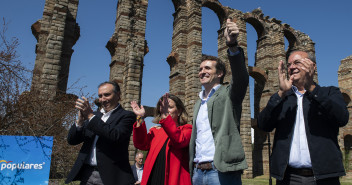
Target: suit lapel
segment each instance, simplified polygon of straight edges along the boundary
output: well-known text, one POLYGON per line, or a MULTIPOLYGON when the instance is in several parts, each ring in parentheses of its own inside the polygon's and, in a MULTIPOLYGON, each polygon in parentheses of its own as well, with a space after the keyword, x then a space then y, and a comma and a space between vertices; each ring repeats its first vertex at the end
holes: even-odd
POLYGON ((121 116, 121 111, 122 113, 123 109, 120 104, 119 107, 112 112, 110 116, 106 122, 106 124, 109 124, 118 117, 121 116))
POLYGON ((201 101, 199 98, 196 102, 195 107, 194 105, 194 109, 193 116, 194 114, 193 121, 193 127, 197 126, 196 125, 196 118, 197 118, 200 107, 201 101))

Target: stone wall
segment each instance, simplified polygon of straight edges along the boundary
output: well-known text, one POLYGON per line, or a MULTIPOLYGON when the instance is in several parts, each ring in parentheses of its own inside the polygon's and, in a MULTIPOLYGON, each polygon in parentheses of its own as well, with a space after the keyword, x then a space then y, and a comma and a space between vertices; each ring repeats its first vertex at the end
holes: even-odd
POLYGON ((348 124, 344 127, 340 128, 340 134, 338 140, 344 155, 344 162, 345 168, 350 174, 352 171, 352 100, 351 102, 352 96, 352 55, 342 60, 341 61, 338 72, 338 81, 340 89, 344 97, 347 106, 349 111, 349 120, 348 124))
POLYGON ((78 5, 78 0, 46 0, 42 19, 32 25, 32 32, 38 42, 35 51, 37 55, 36 56, 31 89, 33 91, 44 92, 51 95, 51 98, 55 97, 58 92, 66 93, 67 85, 71 57, 73 52, 72 48, 80 36, 80 28, 76 22, 76 18, 78 5))
MULTIPOLYGON (((170 74, 169 78, 170 92, 178 96, 184 101, 188 113, 192 115, 194 105, 201 87, 198 77, 198 70, 202 53, 202 7, 206 7, 215 12, 221 25, 218 31, 218 57, 228 64, 225 41, 223 37, 223 30, 228 16, 234 18, 240 29, 239 44, 244 50, 249 73, 255 81, 254 93, 248 88, 243 104, 243 108, 241 120, 241 137, 249 167, 244 173, 244 177, 249 178, 269 173, 268 139, 273 140, 273 133, 268 134, 256 128, 256 118, 261 110, 265 107, 271 95, 278 91, 277 65, 279 60, 285 60, 285 37, 288 41, 288 49, 301 49, 315 53, 314 42, 305 34, 276 19, 265 16, 259 8, 246 13, 231 8, 222 6, 218 0, 172 0, 175 9, 173 22, 172 49, 166 60, 170 66, 170 74), (255 53, 255 66, 248 66, 247 39, 247 25, 253 26, 257 33, 257 45, 255 53), (254 143, 251 142, 251 128, 254 128, 254 143), (254 99, 250 99, 250 94, 254 94, 254 99), (251 117, 251 111, 254 111, 254 118, 251 117), (252 109, 250 102, 254 102, 252 109)), ((32 90, 52 92, 53 96, 58 92, 66 92, 70 58, 73 52, 72 47, 79 37, 79 27, 76 21, 78 0, 46 0, 43 17, 32 26, 33 33, 38 41, 36 48, 37 56, 33 75, 32 90)), ((143 74, 143 59, 149 49, 145 40, 146 14, 149 0, 118 0, 117 9, 115 31, 106 46, 111 55, 110 72, 110 79, 120 83, 122 93, 121 98, 121 103, 126 109, 130 109, 129 101, 134 100, 140 100, 143 74)), ((352 80, 351 72, 352 66, 352 55, 341 61, 341 65, 338 73, 339 77, 339 85, 342 91, 350 112, 352 108, 351 104, 352 80)), ((350 113, 350 121, 346 127, 341 128, 339 140, 340 145, 347 157, 345 164, 350 164, 352 170, 352 154, 348 154, 352 147, 352 118, 350 113)), ((133 163, 136 150, 131 142, 129 147, 130 153, 130 163, 133 163)), ((231 70, 225 78, 225 82, 230 82, 231 70)), ((152 116, 153 107, 148 107, 148 116, 152 116)), ((318 82, 316 74, 314 81, 318 82)))
MULTIPOLYGON (((144 0, 118 0, 117 13, 115 25, 115 31, 106 46, 111 55, 110 72, 110 80, 118 82, 121 88, 121 104, 126 110, 131 110, 129 102, 133 100, 140 100, 141 96, 141 92, 143 71, 143 60, 144 56, 148 51, 147 43, 145 39, 146 19, 146 14, 148 1, 144 0)), ((133 164, 136 151, 133 144, 131 135, 129 150, 130 157, 129 158, 131 164, 133 164)))

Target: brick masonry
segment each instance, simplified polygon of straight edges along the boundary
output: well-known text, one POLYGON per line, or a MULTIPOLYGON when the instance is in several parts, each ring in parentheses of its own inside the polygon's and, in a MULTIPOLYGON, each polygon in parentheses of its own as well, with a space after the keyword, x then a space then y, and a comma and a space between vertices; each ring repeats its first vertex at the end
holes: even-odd
POLYGON ((65 93, 67 88, 67 84, 71 57, 74 50, 72 48, 80 36, 80 28, 76 22, 76 18, 78 5, 78 0, 46 0, 42 19, 33 24, 31 28, 33 34, 37 40, 36 49, 36 58, 33 72, 33 76, 31 90, 49 94, 54 98, 60 92, 65 93))
MULTIPOLYGON (((244 173, 245 179, 269 173, 268 160, 268 135, 273 142, 273 133, 269 134, 256 129, 256 117, 265 106, 271 95, 278 91, 277 62, 285 59, 285 47, 284 38, 288 39, 289 49, 301 49, 315 53, 315 43, 305 34, 276 19, 265 16, 259 8, 246 13, 222 5, 218 0, 172 0, 175 8, 173 25, 172 46, 169 56, 165 59, 170 66, 170 74, 169 78, 170 92, 178 96, 184 101, 188 113, 192 115, 194 105, 201 87, 198 78, 198 69, 202 53, 202 28, 201 24, 202 14, 202 7, 207 7, 215 12, 220 22, 220 28, 218 32, 218 55, 223 61, 228 62, 225 41, 222 36, 227 17, 234 17, 240 29, 239 44, 245 51, 247 67, 250 75, 255 81, 254 92, 250 92, 249 87, 243 103, 243 108, 241 120, 241 137, 249 167, 244 173), (254 27, 258 37, 255 58, 255 66, 248 66, 246 22, 254 27), (251 143, 251 128, 254 128, 254 144, 251 143), (255 102, 253 109, 249 106, 251 101, 255 102), (254 94, 254 100, 250 100, 250 94, 254 94), (250 118, 252 109, 254 112, 254 118, 250 118)), ((33 33, 38 41, 36 48, 37 56, 33 75, 32 90, 52 92, 53 96, 58 92, 66 92, 70 58, 73 52, 72 47, 79 37, 79 27, 75 20, 77 14, 78 0, 46 0, 43 17, 32 26, 33 33)), ((126 109, 130 109, 129 102, 136 99, 140 101, 143 72, 143 59, 149 50, 145 39, 146 19, 148 0, 119 0, 117 6, 116 24, 114 33, 106 45, 111 55, 110 72, 110 80, 115 80, 120 84, 122 92, 122 104, 126 109)), ((342 60, 338 73, 339 84, 349 108, 351 117, 352 67, 352 55, 342 60)), ((340 129, 339 143, 344 153, 352 150, 352 118, 350 117, 349 125, 340 129)), ((136 150, 131 142, 129 147, 130 163, 133 163, 136 150)), ((153 116, 153 107, 148 107, 148 116, 153 116)), ((352 165, 352 153, 346 163, 352 165)), ((230 79, 231 71, 225 78, 228 83, 230 79)), ((314 77, 317 83, 317 76, 314 77)))

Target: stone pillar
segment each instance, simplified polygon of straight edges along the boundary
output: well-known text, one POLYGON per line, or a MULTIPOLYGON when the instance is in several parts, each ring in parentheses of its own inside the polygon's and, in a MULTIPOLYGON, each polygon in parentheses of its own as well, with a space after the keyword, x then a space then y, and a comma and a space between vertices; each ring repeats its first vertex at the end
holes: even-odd
MULTIPOLYGON (((185 5, 181 5, 175 8, 177 9, 173 15, 174 17, 173 27, 174 27, 173 31, 172 42, 172 51, 167 60, 168 64, 170 65, 169 88, 171 93, 177 96, 185 103, 185 66, 187 55, 187 9, 185 5)), ((192 112, 188 112, 188 114, 192 115, 192 112)))
POLYGON ((352 55, 342 60, 341 61, 338 72, 338 81, 339 87, 344 97, 349 113, 349 120, 348 124, 344 127, 340 128, 340 133, 338 137, 338 141, 342 151, 344 158, 344 163, 346 171, 350 175, 352 172, 352 100, 351 102, 352 96, 352 55))
MULTIPOLYGON (((240 133, 243 147, 245 152, 246 158, 248 165, 248 169, 244 171, 244 177, 249 178, 253 178, 253 171, 252 167, 253 165, 252 154, 251 131, 251 115, 249 89, 248 85, 246 95, 243 101, 242 106, 242 113, 240 125, 240 133)), ((230 83, 232 74, 229 61, 227 55, 227 51, 228 47, 226 45, 226 40, 223 33, 225 28, 227 19, 223 19, 222 28, 218 32, 218 55, 221 60, 226 64, 227 69, 227 74, 224 81, 230 83)), ((248 65, 247 42, 246 22, 243 18, 243 13, 236 11, 230 11, 231 13, 229 17, 234 17, 237 25, 238 25, 240 33, 238 39, 239 46, 244 50, 245 56, 245 62, 247 67, 248 65)))
POLYGON ((44 9, 43 18, 32 25, 32 32, 37 40, 36 50, 35 51, 37 55, 33 72, 33 76, 31 90, 33 91, 44 92, 52 98, 56 96, 58 92, 62 93, 66 93, 70 61, 73 52, 72 48, 80 36, 80 28, 76 22, 76 18, 78 5, 79 0, 63 0, 59 1, 55 0, 46 0, 44 9))
POLYGON ((185 71, 186 73, 185 86, 187 87, 185 90, 185 107, 190 114, 192 118, 193 115, 193 107, 195 103, 198 98, 198 94, 201 90, 201 85, 199 82, 198 71, 201 60, 202 54, 202 28, 201 24, 202 14, 201 15, 202 9, 202 2, 197 0, 186 0, 188 12, 187 13, 188 21, 186 25, 187 27, 187 38, 186 67, 185 71))
MULTIPOLYGON (((118 0, 115 30, 106 47, 109 51, 111 55, 110 72, 110 81, 117 81, 121 88, 121 104, 126 110, 131 110, 129 101, 136 100, 140 102, 141 97, 141 93, 143 70, 143 59, 148 50, 148 48, 145 40, 146 16, 148 1, 146 0, 118 0)), ((129 160, 132 165, 134 162, 135 150, 131 137, 129 149, 129 160)))
MULTIPOLYGON (((256 66, 265 71, 268 76, 268 79, 264 85, 256 82, 254 90, 255 98, 255 107, 254 117, 257 118, 260 111, 264 109, 269 99, 272 95, 278 91, 278 79, 277 72, 278 62, 281 60, 285 61, 284 39, 284 35, 281 29, 279 24, 271 21, 267 23, 263 23, 264 26, 263 35, 258 35, 256 56, 255 61, 256 66), (259 98, 258 94, 261 94, 260 98, 259 98)), ((253 169, 255 176, 266 174, 267 176, 269 173, 269 165, 268 142, 268 137, 270 135, 271 147, 273 142, 273 133, 269 134, 258 129, 255 129, 255 135, 254 137, 255 141, 253 153, 253 169)))

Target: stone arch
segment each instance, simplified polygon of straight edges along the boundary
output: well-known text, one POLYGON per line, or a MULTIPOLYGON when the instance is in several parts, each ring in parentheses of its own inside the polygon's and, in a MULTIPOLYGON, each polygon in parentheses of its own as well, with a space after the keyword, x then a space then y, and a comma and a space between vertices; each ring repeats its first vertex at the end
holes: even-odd
POLYGON ((211 9, 217 16, 219 20, 220 26, 221 29, 223 23, 225 22, 228 15, 226 14, 228 14, 225 8, 216 0, 206 0, 202 2, 202 7, 205 7, 211 9))
POLYGON ((250 76, 255 79, 255 81, 261 84, 262 85, 264 85, 266 82, 268 78, 268 74, 267 76, 266 71, 258 67, 256 67, 248 66, 248 71, 250 76))
POLYGON ((352 137, 351 133, 347 134, 346 134, 343 139, 344 141, 344 165, 347 172, 352 172, 352 151, 351 153, 352 149, 352 137))
POLYGON ((283 29, 284 33, 284 35, 288 41, 289 43, 288 50, 293 49, 295 46, 297 42, 297 38, 296 37, 291 31, 292 30, 287 29, 283 29))
POLYGON ((262 37, 263 35, 264 37, 264 27, 262 23, 256 18, 252 17, 248 17, 247 19, 246 17, 246 22, 253 26, 257 33, 258 39, 262 37))
POLYGON ((185 0, 172 0, 172 2, 174 6, 175 11, 177 11, 180 6, 185 4, 185 0))
POLYGON ((307 35, 306 34, 294 29, 287 24, 283 24, 282 27, 283 33, 284 31, 284 36, 286 37, 289 42, 289 48, 287 49, 298 49, 306 51, 315 53, 315 43, 311 40, 309 36, 307 35))
POLYGON ((352 95, 351 94, 348 90, 341 88, 340 89, 340 90, 343 96, 345 102, 348 107, 352 107, 352 103, 351 99, 352 95))
POLYGON ((261 38, 265 35, 267 35, 265 27, 264 15, 260 9, 255 9, 251 12, 249 12, 245 13, 244 18, 246 22, 253 26, 257 33, 258 39, 259 40, 261 38))

